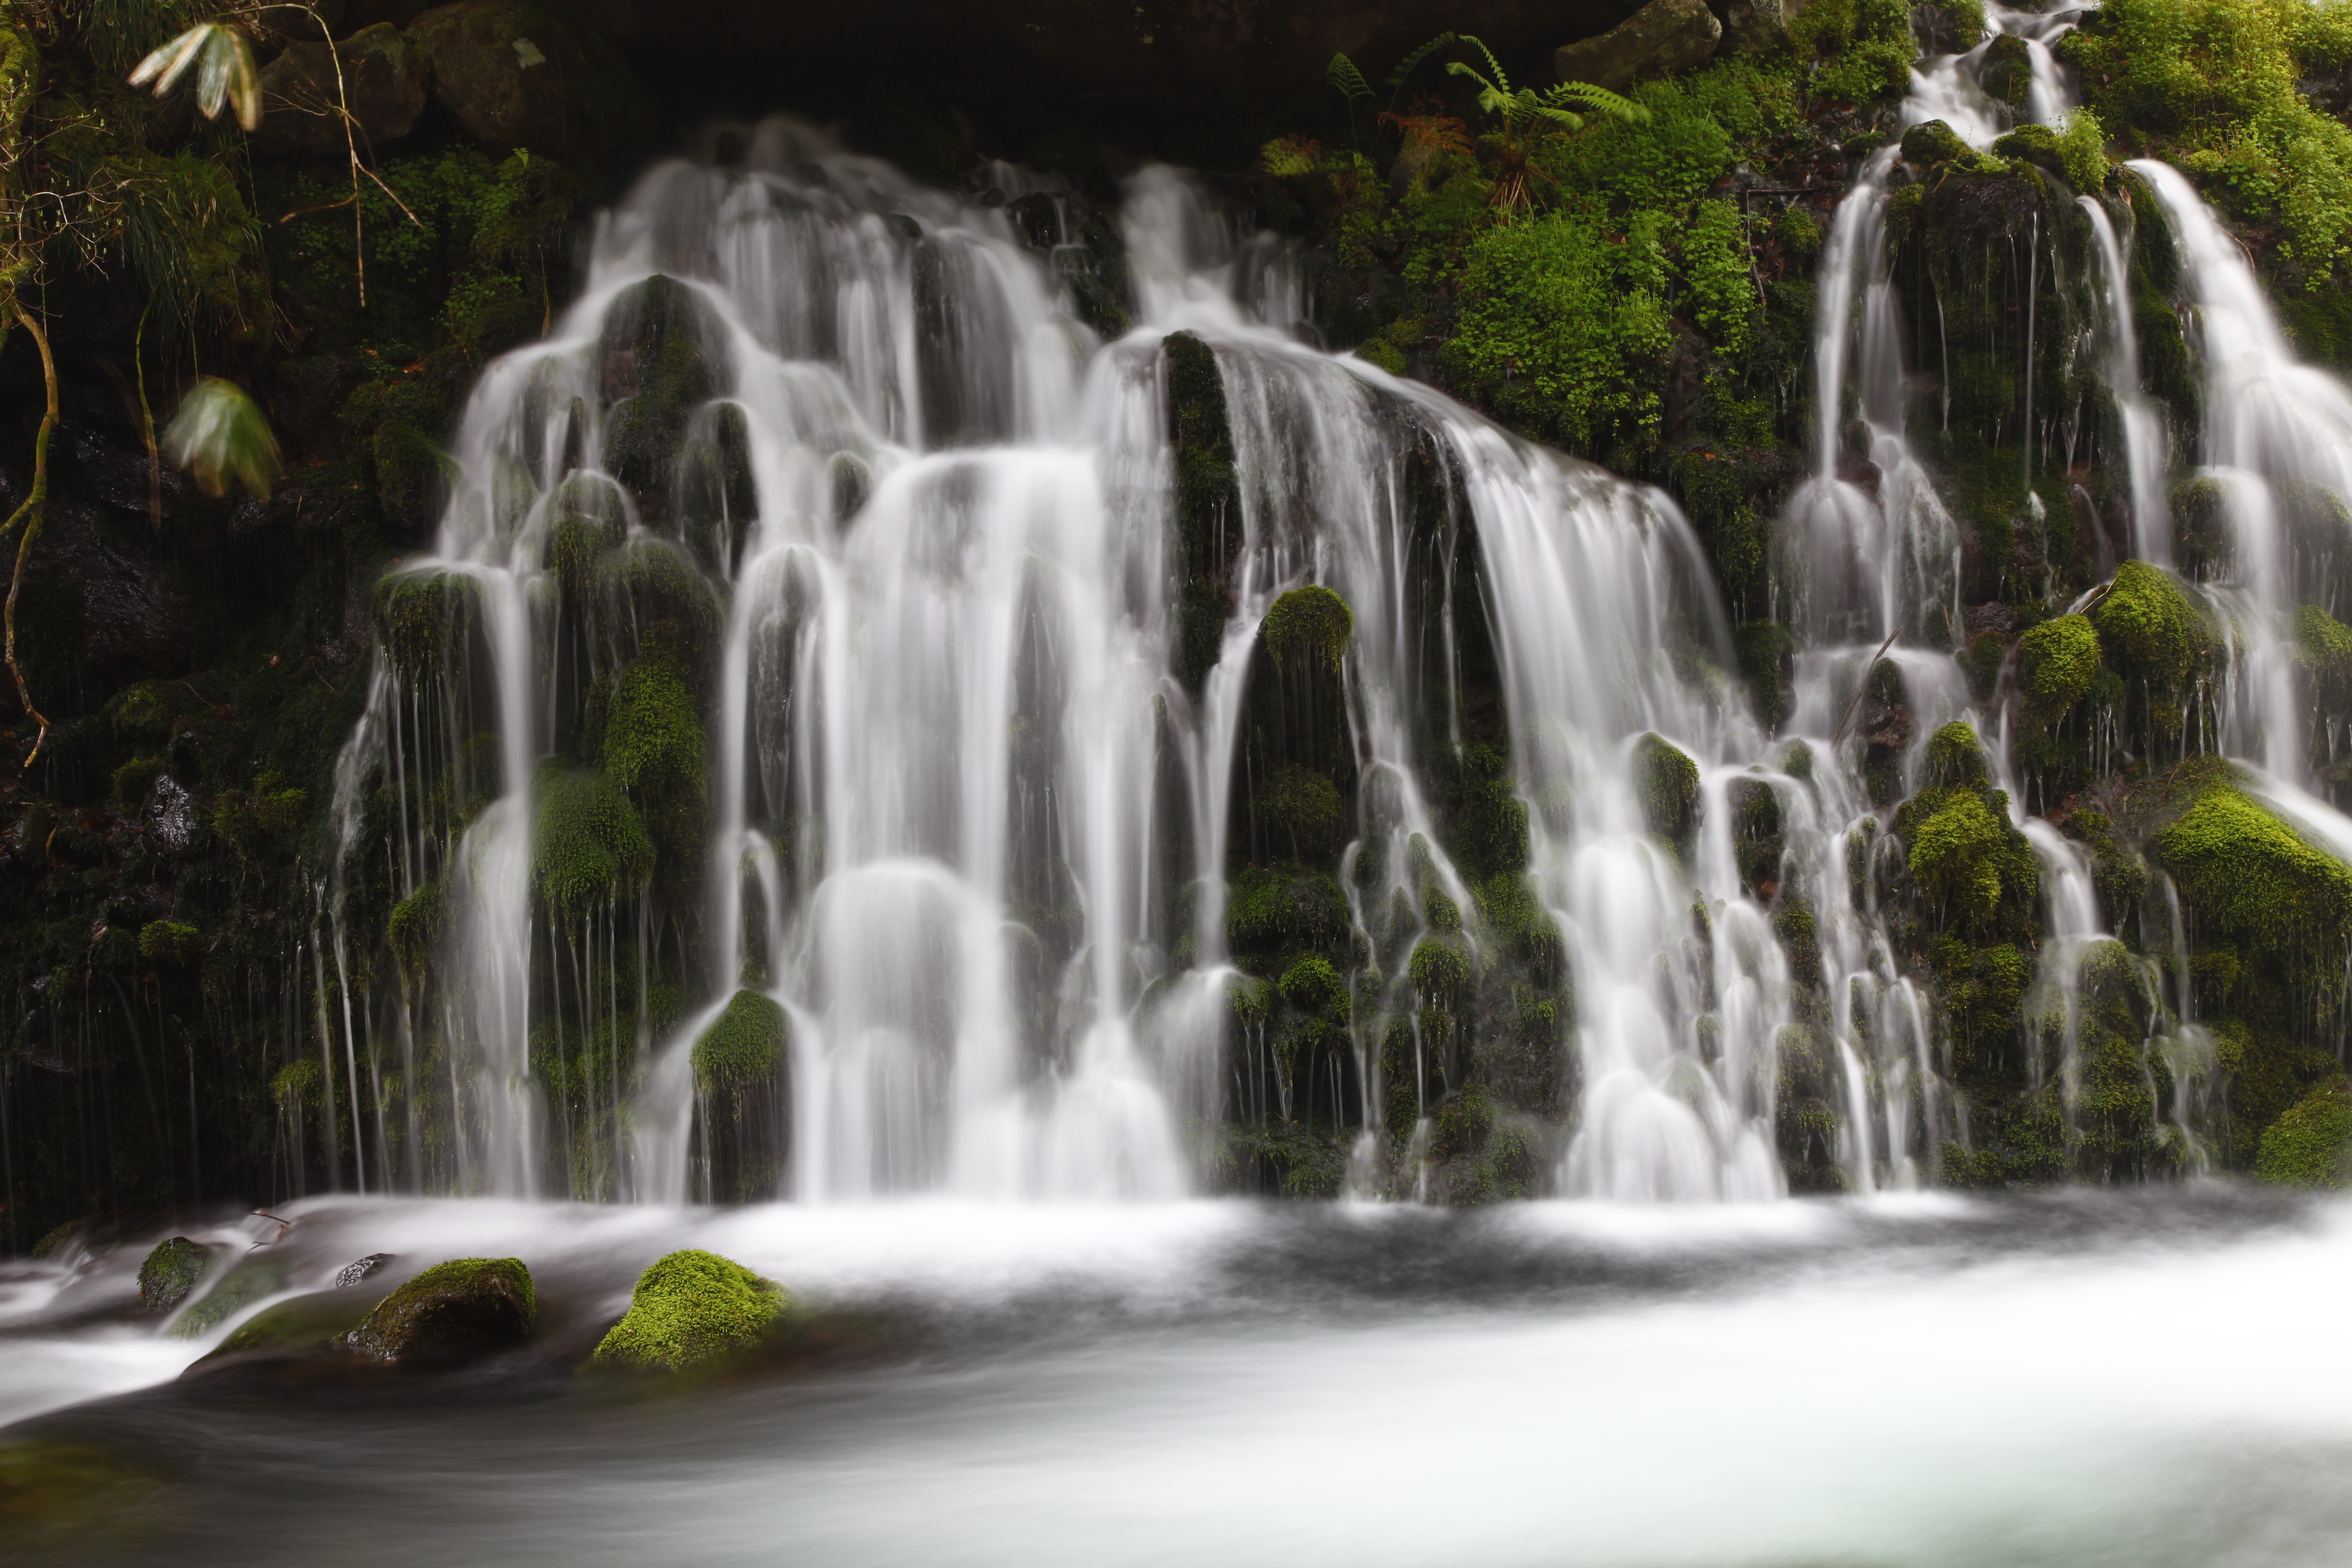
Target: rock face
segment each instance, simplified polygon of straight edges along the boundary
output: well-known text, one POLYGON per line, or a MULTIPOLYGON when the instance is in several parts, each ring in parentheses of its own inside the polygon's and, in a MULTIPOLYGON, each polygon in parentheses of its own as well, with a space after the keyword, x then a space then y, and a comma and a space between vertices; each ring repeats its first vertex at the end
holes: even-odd
POLYGON ((143 1262, 139 1274, 139 1290, 142 1308, 150 1312, 168 1313, 184 1300, 203 1278, 210 1263, 209 1250, 184 1237, 174 1237, 156 1246, 143 1262))
POLYGON ((339 1289, 346 1289, 359 1285, 378 1270, 384 1264, 392 1260, 394 1255, 378 1253, 362 1258, 344 1267, 336 1276, 335 1286, 339 1289))
POLYGON ((530 1274, 520 1258, 453 1260, 434 1266, 404 1284, 378 1305, 348 1340, 352 1349, 375 1359, 404 1365, 426 1366, 448 1364, 522 1343, 537 1330, 537 1303, 530 1274))
POLYGON ((1713 10, 1724 27, 1719 49, 1728 55, 1751 55, 1767 53, 1788 37, 1788 21, 1802 9, 1803 0, 1718 0, 1713 10))
POLYGON ((526 148, 560 156, 596 156, 642 132, 649 112, 643 91, 619 54, 601 35, 585 29, 577 32, 531 0, 461 0, 419 15, 414 27, 432 57, 434 90, 474 138, 494 153, 526 148))
POLYGON ((387 22, 378 22, 339 42, 332 55, 323 42, 291 45, 261 72, 265 115, 255 142, 267 151, 335 157, 346 152, 345 132, 339 113, 336 56, 341 59, 342 100, 348 103, 362 152, 405 136, 426 103, 430 59, 413 38, 387 22))
POLYGON ((1560 80, 1582 82, 1613 89, 1621 89, 1640 74, 1664 72, 1698 65, 1711 57, 1724 35, 1724 26, 1701 0, 1650 0, 1641 10, 1610 31, 1557 49, 1555 67, 1560 80))
POLYGON ((632 1292, 630 1309, 593 1352, 590 1364, 598 1368, 679 1372, 720 1362, 757 1347, 784 1322, 793 1304, 782 1287, 728 1259, 705 1251, 685 1250, 667 1255, 644 1271, 632 1292))

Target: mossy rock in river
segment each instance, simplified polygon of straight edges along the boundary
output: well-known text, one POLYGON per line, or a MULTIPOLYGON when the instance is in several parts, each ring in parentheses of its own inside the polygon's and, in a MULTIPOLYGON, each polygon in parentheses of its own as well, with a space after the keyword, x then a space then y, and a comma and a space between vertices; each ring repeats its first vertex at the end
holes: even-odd
POLYGON ((2267 944, 2304 939, 2336 950, 2352 923, 2352 868, 2305 838, 2289 820, 2236 788, 2219 784, 2204 790, 2180 816, 2149 840, 2154 859, 2175 879, 2183 901, 2208 937, 2248 937, 2267 944))
POLYGON ((381 1298, 375 1291, 333 1289, 296 1297, 268 1308, 239 1326, 197 1364, 201 1366, 233 1357, 268 1354, 287 1355, 343 1348, 352 1333, 361 1328, 381 1298))
POLYGON ((677 1373, 720 1363, 760 1348, 788 1321, 793 1300, 781 1285, 708 1251, 688 1249, 667 1255, 646 1268, 637 1280, 627 1313, 607 1334, 590 1358, 590 1367, 604 1369, 677 1373))
POLYGON ((184 1339, 199 1339, 232 1317, 287 1287, 287 1269, 282 1260, 268 1258, 238 1266, 184 1312, 169 1327, 171 1335, 184 1339))
POLYGON ((442 1364, 499 1351, 527 1341, 537 1330, 537 1302, 530 1273, 520 1258, 450 1260, 428 1268, 399 1287, 373 1309, 348 1342, 352 1349, 378 1360, 409 1365, 442 1364))
POLYGON ((2341 1189, 2352 1185, 2352 1083, 2340 1076, 2324 1083, 2282 1115, 2263 1132, 2254 1169, 2261 1180, 2281 1185, 2341 1189))
POLYGON ((1686 838, 1695 824, 1700 781, 1697 765, 1691 758, 1655 733, 1644 733, 1634 744, 1632 762, 1633 782, 1649 830, 1676 843, 1686 838))
POLYGON ((207 1272, 211 1259, 208 1249, 184 1237, 175 1237, 155 1246, 142 1264, 138 1278, 141 1306, 152 1313, 169 1313, 184 1300, 207 1272))

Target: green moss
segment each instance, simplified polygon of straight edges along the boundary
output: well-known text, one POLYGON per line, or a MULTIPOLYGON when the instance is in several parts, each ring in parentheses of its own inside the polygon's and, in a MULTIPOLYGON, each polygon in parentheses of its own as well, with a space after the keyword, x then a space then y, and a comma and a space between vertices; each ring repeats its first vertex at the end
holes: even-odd
POLYGON ((1226 911, 1227 939, 1235 956, 1261 962, 1289 952, 1307 950, 1338 951, 1349 931, 1349 915, 1344 894, 1331 879, 1299 868, 1251 868, 1243 872, 1233 887, 1226 911))
POLYGON ((2254 1166, 2255 1174, 2264 1182, 2297 1187, 2342 1189, 2352 1185, 2352 1083, 2339 1076, 2320 1085, 2311 1094, 2279 1116, 2263 1134, 2254 1166))
POLYGON ((425 884, 393 908, 389 921, 389 937, 400 971, 413 987, 420 984, 439 952, 446 932, 447 915, 447 886, 445 879, 436 879, 425 884))
POLYGON ((1695 825, 1699 789, 1699 773, 1696 763, 1655 733, 1645 733, 1635 742, 1632 756, 1632 780, 1650 831, 1678 843, 1686 837, 1695 825))
POLYGON ((538 1327, 538 1306, 532 1277, 520 1258, 457 1259, 433 1266, 400 1286, 373 1309, 351 1341, 353 1349, 373 1358, 394 1363, 432 1363, 504 1348, 528 1339, 538 1327))
POLYGON ((2063 716, 2093 689, 2100 671, 2101 642, 2097 630, 2086 616, 2066 614, 2026 631, 2020 643, 2020 669, 2030 722, 2047 723, 2063 716))
POLYGON ((1943 121, 1936 120, 1909 127, 1903 134, 1901 145, 1904 161, 1922 169, 1948 162, 1971 171, 1986 166, 1979 154, 1943 121))
POLYGON ((363 1289, 337 1289, 292 1299, 271 1306, 237 1327, 205 1359, 208 1360, 260 1352, 280 1353, 336 1349, 362 1324, 379 1298, 363 1289))
POLYGON ((1176 569, 1179 581, 1177 674, 1188 689, 1195 692, 1218 658, 1230 606, 1230 570, 1241 544, 1241 508, 1223 379, 1213 351, 1192 332, 1177 332, 1164 339, 1171 432, 1175 472, 1176 569))
POLYGON ((677 1373, 717 1363, 758 1348, 790 1321, 793 1300, 781 1285, 706 1250, 681 1250, 660 1258, 643 1272, 633 1289, 629 1310, 592 1352, 591 1367, 677 1373))
POLYGON ((145 802, 163 769, 161 759, 151 757, 136 757, 116 767, 110 778, 113 799, 126 807, 136 807, 145 802))
POLYGON ((2314 693, 2325 710, 2341 713, 2352 709, 2352 629, 2316 606, 2305 605, 2298 613, 2297 641, 2302 658, 2312 678, 2314 693))
POLYGON ((1856 104, 1878 103, 1899 99, 1907 89, 1911 65, 1918 51, 1910 33, 1910 9, 1900 0, 1815 0, 1790 19, 1789 31, 1801 55, 1820 59, 1811 85, 1825 99, 1856 104))
POLYGON ((396 670, 412 683, 429 682, 453 668, 452 647, 462 647, 466 632, 478 613, 478 588, 472 579, 455 573, 429 571, 391 574, 379 584, 373 602, 373 623, 383 648, 396 670))
POLYGON ((582 605, 591 605, 604 559, 622 543, 625 535, 625 515, 620 493, 612 481, 597 474, 575 473, 567 477, 547 502, 545 530, 545 565, 555 573, 568 598, 582 605))
POLYGON ((1990 764, 1975 730, 1964 721, 1953 721, 1939 728, 1930 738, 1927 755, 1929 787, 1933 788, 1962 787, 1980 791, 1990 783, 1990 764))
POLYGON ((2135 560, 2118 567, 2111 590, 2089 613, 2104 651, 2120 673, 2169 688, 2190 678, 2211 656, 2215 641, 2210 617, 2168 573, 2135 560))
POLYGON ((1968 788, 1927 792, 1913 804, 1925 808, 1899 823, 1909 841, 1908 865, 1915 884, 1938 905, 1947 919, 1965 929, 1989 930, 2004 902, 2030 907, 2039 882, 2029 848, 2000 811, 1998 802, 1968 788))
POLYGON ((669 518, 688 427, 695 414, 730 383, 732 374, 723 334, 711 310, 693 288, 658 273, 618 295, 608 309, 601 348, 609 379, 617 374, 634 384, 611 412, 605 437, 604 468, 636 496, 650 517, 662 521, 669 518))
POLYGON ((1408 965, 1408 974, 1416 992, 1431 1005, 1448 1006, 1470 974, 1468 958, 1455 943, 1435 938, 1425 938, 1415 946, 1408 965))
POLYGON ((169 1328, 172 1335, 184 1339, 199 1339, 233 1316, 287 1288, 287 1270, 284 1262, 272 1258, 246 1263, 227 1275, 192 1306, 188 1307, 169 1328))
POLYGON ((551 764, 541 771, 534 795, 534 872, 542 899, 564 920, 578 920, 593 908, 630 898, 644 888, 654 866, 654 847, 632 803, 608 775, 599 771, 568 771, 551 764))
POLYGON ((1320 860, 1338 847, 1345 815, 1343 800, 1336 785, 1326 775, 1286 762, 1256 792, 1255 803, 1268 830, 1299 859, 1320 860))
POLYGON ((1303 1015, 1345 1024, 1352 1014, 1349 987, 1331 964, 1321 957, 1308 957, 1293 965, 1282 974, 1278 986, 1285 1002, 1303 1015))
POLYGON ((158 920, 146 925, 140 933, 139 950, 142 956, 152 962, 185 966, 196 963, 202 959, 204 949, 201 932, 195 926, 184 922, 158 920))
POLYGON ((1353 633, 1353 616, 1342 597, 1325 586, 1311 584, 1284 592, 1268 609, 1262 627, 1267 649, 1277 668, 1286 672, 1319 666, 1338 671, 1353 633))
POLYGON ((770 996, 751 990, 739 990, 721 1013, 696 1039, 690 1051, 698 1092, 706 1095, 733 1095, 756 1085, 772 1081, 782 1068, 789 1039, 789 1021, 782 1006, 770 996))
POLYGON ((2273 941, 2291 936, 2306 936, 2338 944, 2352 927, 2352 868, 2309 842, 2285 818, 2233 787, 2217 784, 2204 789, 2180 816, 2149 840, 2155 860, 2171 875, 2204 933, 2273 941))
POLYGON ((206 1274, 212 1259, 209 1250, 184 1237, 176 1237, 156 1245, 142 1263, 137 1278, 141 1308, 152 1313, 168 1313, 184 1300, 206 1274))

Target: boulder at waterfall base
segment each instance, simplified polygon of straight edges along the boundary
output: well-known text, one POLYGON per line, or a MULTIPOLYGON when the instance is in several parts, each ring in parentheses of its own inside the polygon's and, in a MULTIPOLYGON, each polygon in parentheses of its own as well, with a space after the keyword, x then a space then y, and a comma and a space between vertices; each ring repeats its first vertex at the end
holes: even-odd
POLYGON ((531 1275, 520 1258, 451 1260, 428 1268, 394 1290, 372 1311, 348 1342, 362 1354, 401 1365, 444 1365, 505 1350, 528 1341, 537 1329, 538 1307, 531 1275))
POLYGON ((686 1249, 667 1255, 645 1269, 633 1289, 629 1310, 595 1349, 588 1363, 594 1368, 674 1373, 711 1366, 752 1352, 772 1339, 790 1320, 793 1301, 782 1286, 707 1250, 686 1249))
POLYGON ((177 1307, 204 1278, 211 1259, 208 1250, 184 1237, 174 1237, 154 1247, 142 1265, 138 1279, 141 1306, 149 1312, 166 1313, 177 1307))

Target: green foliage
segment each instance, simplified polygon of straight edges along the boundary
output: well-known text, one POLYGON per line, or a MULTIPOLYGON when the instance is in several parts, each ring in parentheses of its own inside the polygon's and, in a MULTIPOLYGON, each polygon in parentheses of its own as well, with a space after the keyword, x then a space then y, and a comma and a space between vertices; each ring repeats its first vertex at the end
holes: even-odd
POLYGON ((719 1016, 698 1036, 690 1050, 698 1093, 707 1096, 733 1096, 758 1085, 772 1081, 782 1069, 789 1037, 789 1021, 781 1005, 766 994, 740 989, 719 1016))
POLYGON ((1512 89, 1503 67, 1483 42, 1475 37, 1462 36, 1458 41, 1477 48, 1491 73, 1484 75, 1471 65, 1461 61, 1448 62, 1447 73, 1469 79, 1478 87, 1477 106, 1500 119, 1507 132, 1527 131, 1540 125, 1556 125, 1572 132, 1583 129, 1587 121, 1575 109, 1622 121, 1640 122, 1650 117, 1646 107, 1608 89, 1582 82, 1564 82, 1540 89, 1526 87, 1512 89))
POLYGON ((1677 843, 1687 837, 1695 824, 1699 788, 1699 773, 1696 763, 1655 733, 1645 733, 1635 742, 1632 754, 1632 782, 1650 831, 1677 843))
POLYGON ((169 94, 192 69, 197 105, 206 120, 217 118, 225 107, 234 106, 238 122, 247 132, 258 128, 262 116, 262 99, 250 38, 240 27, 227 23, 200 23, 152 51, 130 73, 131 86, 152 85, 158 97, 169 94))
POLYGON ((1801 51, 1819 59, 1812 79, 1815 89, 1824 98, 1858 104, 1876 103, 1898 98, 1907 89, 1910 68, 1917 51, 1909 32, 1909 7, 1900 0, 1815 0, 1790 23, 1790 35, 1801 51))
POLYGON ((2263 1134, 2254 1166, 2255 1175, 2266 1182, 2287 1186, 2341 1189, 2352 1185, 2352 1083, 2339 1076, 2325 1082, 2275 1120, 2263 1134))
POLYGON ((2302 79, 2339 68, 2352 25, 2342 5, 2313 5, 2305 0, 2116 0, 2094 13, 2085 28, 2063 40, 2059 52, 2082 83, 2089 110, 2103 125, 2132 128, 2156 151, 2212 186, 2230 215, 2255 226, 2276 226, 2278 251, 2305 265, 2315 287, 2352 243, 2352 128, 2320 110, 2298 89, 2302 79))
POLYGON ((654 865, 654 847, 634 806, 608 774, 597 770, 568 771, 551 763, 541 770, 534 795, 533 868, 542 898, 559 917, 574 921, 594 908, 630 898, 644 888, 654 865))
POLYGON ((151 961, 185 967, 198 962, 203 954, 202 934, 196 926, 184 922, 163 920, 150 922, 140 931, 139 949, 142 956, 151 961))
POLYGON ((1684 272, 1691 299, 1691 315, 1721 356, 1736 357, 1745 351, 1759 300, 1755 289, 1744 223, 1734 202, 1709 200, 1697 203, 1694 222, 1682 239, 1684 272))
POLYGON ((2096 114, 2087 108, 2078 108, 2068 114, 2058 140, 2066 177, 2078 192, 2095 195, 2105 187, 2109 173, 2104 130, 2096 114))
POLYGON ((281 776, 265 771, 249 790, 224 789, 215 798, 211 818, 214 830, 247 858, 261 857, 290 845, 309 817, 310 792, 288 785, 281 776))
POLYGON ((696 700, 675 660, 651 656, 634 662, 624 670, 613 689, 605 731, 604 766, 613 780, 625 789, 650 797, 684 790, 699 796, 705 786, 707 743, 696 700))
POLYGON ((2341 713, 2352 709, 2352 629, 2316 606, 2305 605, 2298 612, 2297 643, 2302 660, 2312 677, 2315 694, 2325 710, 2341 713))
POLYGON ((2027 631, 2020 641, 2021 673, 2030 722, 2045 723, 2063 716, 2091 690, 2100 672, 2101 643, 2092 621, 2083 615, 2067 615, 2047 621, 2027 631))
POLYGON ((789 1320, 794 1303, 782 1286, 718 1255, 692 1249, 671 1253, 646 1268, 635 1283, 627 1312, 602 1340, 589 1360, 593 1367, 676 1373, 714 1363, 752 1350, 773 1336, 789 1320))
POLYGON ((127 806, 136 807, 146 800, 163 770, 161 760, 153 757, 134 757, 117 767, 110 776, 111 792, 115 800, 127 806))
POLYGON ((1277 597, 1264 617, 1263 631, 1268 652, 1277 668, 1286 673, 1319 665, 1336 672, 1339 668, 1353 633, 1353 615, 1342 597, 1332 590, 1316 584, 1289 590, 1277 597))
POLYGON ((1667 278, 1663 216, 1641 212, 1623 227, 1590 216, 1561 212, 1487 230, 1471 243, 1463 270, 1457 332, 1442 355, 1449 375, 1519 426, 1580 451, 1592 452, 1620 435, 1654 431, 1662 406, 1657 386, 1673 334, 1662 296, 1667 278))
POLYGON ((163 437, 163 445, 176 465, 191 473, 206 494, 220 497, 231 483, 240 484, 257 498, 265 498, 283 467, 276 437, 260 408, 243 389, 222 378, 200 377, 189 390, 163 437))
POLYGON ((2155 835, 2148 845, 2155 859, 2172 876, 2204 934, 2273 942, 2299 935, 2338 946, 2352 925, 2352 869, 2305 838, 2288 820, 2239 790, 2223 784, 2207 786, 2179 818, 2155 835))

